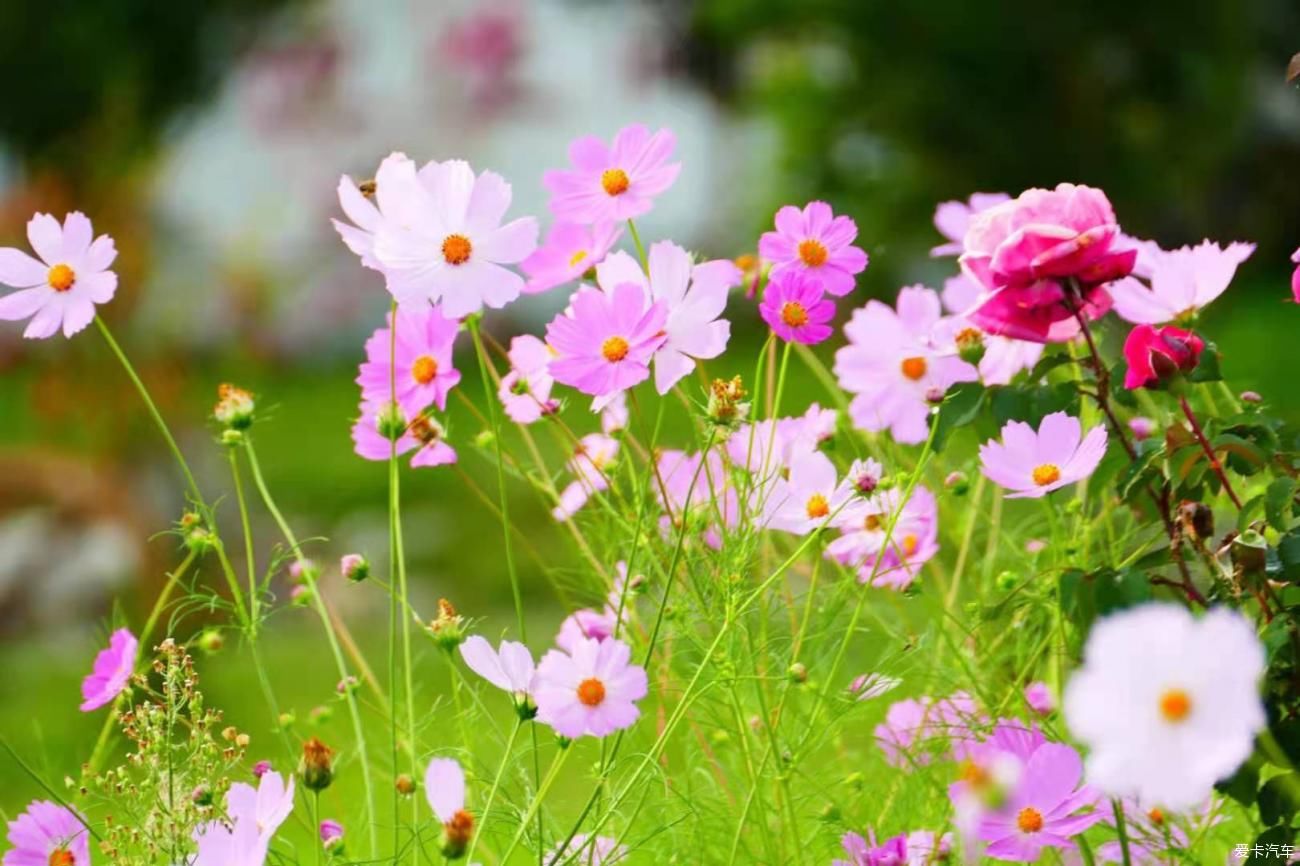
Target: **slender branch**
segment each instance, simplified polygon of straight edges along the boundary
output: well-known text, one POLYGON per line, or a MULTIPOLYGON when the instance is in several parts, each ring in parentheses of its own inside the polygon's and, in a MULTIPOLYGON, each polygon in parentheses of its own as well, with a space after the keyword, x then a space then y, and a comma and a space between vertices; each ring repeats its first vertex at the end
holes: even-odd
POLYGON ((1185 395, 1179 395, 1180 405, 1194 435, 1208 459, 1212 470, 1218 478, 1224 490, 1239 511, 1243 508, 1243 504, 1234 490, 1226 474, 1211 445, 1207 439, 1185 395))

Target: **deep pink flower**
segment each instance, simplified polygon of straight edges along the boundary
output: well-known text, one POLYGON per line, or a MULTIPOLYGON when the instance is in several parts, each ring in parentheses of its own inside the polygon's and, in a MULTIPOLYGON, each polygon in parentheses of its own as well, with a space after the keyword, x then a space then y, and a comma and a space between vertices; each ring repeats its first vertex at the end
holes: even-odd
POLYGON ((559 501, 552 511, 553 518, 562 522, 571 518, 594 494, 608 489, 609 485, 607 471, 616 459, 620 449, 619 441, 603 434, 593 433, 582 437, 566 465, 575 478, 559 493, 559 501))
POLYGON ((365 344, 367 360, 361 364, 356 382, 362 387, 362 401, 380 403, 394 399, 394 384, 396 388, 395 398, 408 415, 414 416, 433 405, 445 411, 447 394, 461 379, 461 373, 453 367, 453 345, 459 330, 459 322, 445 318, 439 308, 426 306, 422 308, 399 309, 396 316, 397 328, 395 346, 393 342, 392 315, 388 317, 389 326, 377 329, 365 344))
POLYGON ((1136 326, 1127 337, 1122 351, 1128 366, 1124 382, 1126 389, 1157 388, 1181 374, 1190 372, 1196 368, 1206 344, 1194 333, 1171 326, 1156 327, 1144 324, 1136 326))
POLYGON ((1108 438, 1105 426, 1094 426, 1084 437, 1079 419, 1058 411, 1044 417, 1037 431, 1026 422, 1010 421, 1001 430, 1001 440, 989 440, 980 447, 981 471, 986 477, 1011 492, 1008 498, 1040 498, 1050 492, 1086 478, 1096 469, 1105 453, 1108 438))
POLYGON ((1296 303, 1300 303, 1300 247, 1291 255, 1291 262, 1298 264, 1292 275, 1292 286, 1293 298, 1296 303))
POLYGON ((964 239, 973 216, 990 208, 1004 203, 1010 200, 1010 196, 1004 193, 977 193, 972 194, 967 202, 956 200, 942 202, 937 206, 933 220, 935 226, 939 233, 948 239, 947 243, 933 247, 930 253, 931 257, 952 256, 960 255, 964 250, 964 239))
POLYGON ((345 834, 343 826, 337 821, 330 819, 325 819, 320 822, 319 829, 320 840, 327 850, 331 850, 341 844, 345 834))
POLYGON ((607 293, 590 287, 581 289, 573 296, 569 310, 556 316, 547 327, 547 342, 558 356, 550 362, 550 371, 555 380, 598 398, 596 409, 601 408, 619 393, 649 378, 649 360, 667 339, 664 330, 668 309, 663 302, 650 303, 644 290, 635 284, 623 283, 607 293))
POLYGON ((834 859, 831 866, 925 866, 947 860, 950 850, 950 842, 947 835, 940 837, 929 831, 919 831, 894 837, 878 845, 873 831, 868 831, 867 839, 855 832, 848 832, 841 839, 842 846, 849 859, 834 859))
POLYGON ((139 642, 127 628, 120 628, 111 635, 109 647, 99 652, 95 659, 92 672, 82 682, 83 701, 80 706, 80 711, 87 712, 95 710, 112 702, 126 687, 134 668, 139 642))
POLYGON ((979 823, 978 837, 990 843, 985 852, 988 857, 1018 862, 1036 862, 1045 848, 1070 849, 1076 847, 1073 838, 1101 820, 1105 814, 1099 810, 1080 812, 1096 803, 1100 796, 1099 792, 1087 786, 1080 786, 1083 768, 1082 762, 1076 750, 1062 744, 1046 743, 1036 749, 1026 763, 1020 778, 1005 807, 985 814, 979 823))
POLYGON ((589 270, 602 262, 622 234, 622 226, 612 222, 602 222, 590 227, 577 223, 558 220, 550 229, 543 244, 521 263, 520 267, 528 278, 523 290, 527 294, 536 294, 579 279, 589 270))
POLYGON ((824 297, 823 289, 818 281, 794 270, 788 270, 768 282, 759 309, 760 315, 778 337, 784 341, 812 345, 822 342, 831 335, 832 329, 829 323, 835 313, 834 302, 824 297))
POLYGON ((110 302, 117 287, 117 275, 109 269, 117 255, 113 239, 107 235, 94 236, 91 221, 80 211, 66 214, 62 227, 52 215, 37 213, 27 224, 28 241, 40 260, 16 248, 0 248, 0 283, 20 290, 0 298, 0 320, 16 321, 31 318, 22 336, 33 339, 46 339, 62 329, 65 337, 71 337, 86 327, 95 316, 95 305, 110 302))
POLYGON ((631 651, 629 646, 621 641, 611 638, 601 641, 587 639, 577 642, 569 653, 555 649, 548 651, 538 665, 535 697, 538 707, 537 720, 552 727, 560 735, 573 740, 585 735, 602 737, 632 725, 641 714, 635 703, 647 695, 647 677, 644 668, 630 663, 631 651))
POLYGON ((1070 339, 1080 330, 1072 308, 1077 308, 1084 317, 1096 319, 1108 309, 1111 301, 1104 285, 1131 273, 1138 251, 1116 243, 1120 233, 1111 204, 1101 190, 1062 182, 1054 190, 1030 189, 1015 199, 975 215, 964 239, 965 250, 959 259, 964 273, 983 288, 981 303, 968 314, 973 322, 990 333, 1038 342, 1052 342, 1070 339))
POLYGON ((452 464, 457 461, 457 453, 446 441, 443 426, 426 412, 410 418, 397 405, 377 403, 362 403, 360 417, 351 430, 356 455, 372 461, 389 461, 392 451, 392 442, 385 430, 392 430, 396 435, 396 453, 400 456, 412 450, 416 452, 411 460, 411 467, 429 467, 452 464))
POLYGON ((1232 279, 1238 266, 1254 252, 1255 245, 1251 243, 1232 242, 1225 249, 1207 240, 1197 246, 1166 251, 1153 244, 1148 244, 1139 250, 1139 259, 1150 286, 1133 275, 1117 281, 1108 288, 1113 299, 1115 312, 1124 319, 1137 324, 1155 324, 1191 318, 1225 291, 1232 279))
POLYGON ((985 333, 970 321, 966 314, 980 303, 980 288, 963 274, 946 280, 942 294, 943 305, 953 316, 943 320, 936 328, 938 334, 936 342, 956 353, 960 339, 969 335, 962 332, 973 328, 982 340, 985 350, 977 365, 980 378, 986 385, 1007 385, 1022 370, 1031 369, 1041 357, 1045 349, 1043 344, 985 333))
POLYGON ((550 209, 557 218, 585 224, 604 222, 620 222, 644 215, 652 209, 654 197, 666 191, 675 180, 680 170, 680 163, 668 163, 675 146, 675 137, 669 129, 660 129, 652 135, 644 125, 634 124, 621 129, 608 147, 597 137, 588 135, 574 140, 568 149, 572 170, 548 170, 543 176, 543 184, 551 192, 550 209))
POLYGON ((90 866, 89 835, 80 817, 72 810, 49 801, 33 801, 24 812, 8 823, 7 840, 13 847, 4 854, 3 866, 45 866, 52 864, 71 866, 90 866))
POLYGON ((859 582, 880 588, 905 589, 914 581, 922 566, 939 551, 937 503, 932 493, 923 486, 917 486, 906 501, 900 504, 902 491, 896 488, 878 492, 871 497, 851 502, 840 509, 831 524, 842 534, 827 546, 826 556, 858 571, 859 582), (895 521, 891 533, 889 529, 891 519, 895 521))
POLYGON ((512 369, 500 380, 498 395, 502 402, 508 417, 520 424, 530 424, 557 410, 560 405, 550 395, 554 380, 548 367, 554 355, 543 341, 531 335, 520 335, 513 338, 508 355, 512 369))
POLYGON ((770 278, 775 278, 788 271, 800 271, 818 279, 827 293, 843 297, 855 288, 855 276, 868 266, 868 255, 853 243, 857 236, 856 222, 846 216, 836 217, 827 203, 815 200, 802 209, 788 205, 777 211, 775 218, 775 231, 763 233, 759 243, 759 255, 772 264, 770 278))

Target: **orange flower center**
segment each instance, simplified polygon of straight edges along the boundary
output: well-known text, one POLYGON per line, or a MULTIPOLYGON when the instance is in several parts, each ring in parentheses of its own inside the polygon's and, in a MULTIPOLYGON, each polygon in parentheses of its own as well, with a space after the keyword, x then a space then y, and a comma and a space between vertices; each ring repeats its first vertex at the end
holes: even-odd
POLYGON ((811 519, 817 519, 822 518, 828 515, 830 510, 828 501, 822 494, 817 493, 808 499, 806 506, 806 514, 811 519))
POLYGON ((990 773, 982 766, 970 760, 966 760, 961 766, 959 778, 970 786, 977 789, 987 787, 992 780, 990 773))
POLYGON ((1165 821, 1165 813, 1158 807, 1153 807, 1148 813, 1148 817, 1151 822, 1156 825, 1162 825, 1165 821))
POLYGON ((798 254, 803 263, 809 267, 818 267, 824 264, 828 258, 828 251, 822 243, 815 239, 805 239, 798 245, 798 254))
POLYGON ((1042 830, 1044 823, 1042 814, 1036 809, 1032 807, 1026 806, 1020 810, 1017 816, 1017 825, 1021 832, 1028 833, 1034 833, 1042 830))
POLYGON ((448 842, 454 845, 462 846, 468 843, 472 836, 474 825, 473 816, 464 810, 458 810, 444 826, 445 831, 448 842))
POLYGON ((588 253, 584 250, 577 250, 571 257, 568 262, 568 267, 575 267, 587 258, 588 253))
POLYGON ((903 537, 901 545, 902 551, 905 557, 909 557, 914 554, 918 546, 919 541, 916 535, 909 533, 903 537))
POLYGON ((1054 483, 1060 479, 1061 475, 1059 467, 1054 464, 1049 463, 1040 465, 1034 468, 1032 472, 1032 478, 1035 484, 1039 486, 1045 486, 1054 483))
POLYGON ((577 696, 584 705, 591 707, 599 706, 605 699, 606 691, 602 682, 595 678, 590 678, 581 682, 577 689, 577 696))
POLYGON ((805 325, 808 321, 808 315, 807 311, 803 305, 799 303, 791 301, 783 304, 780 313, 781 320, 789 327, 799 327, 805 325))
POLYGON ((630 186, 630 181, 625 171, 620 168, 613 168, 603 171, 601 178, 601 184, 605 192, 611 196, 617 196, 626 192, 630 186))
POLYGON ((47 278, 49 286, 58 292, 65 292, 72 288, 76 280, 75 272, 66 264, 58 264, 49 269, 47 278))
POLYGON ((876 531, 880 528, 881 524, 880 516, 876 514, 868 514, 864 521, 863 526, 866 531, 876 531))
POLYGON ((1179 723, 1183 721, 1191 714, 1193 707, 1190 695, 1184 690, 1180 688, 1171 688, 1162 693, 1159 699, 1159 710, 1164 719, 1171 723, 1179 723))
POLYGON ((903 359, 900 365, 901 372, 907 378, 914 381, 918 381, 927 373, 928 366, 924 357, 914 356, 903 359))
POLYGON ((620 336, 611 336, 604 341, 601 348, 601 353, 606 360, 612 363, 616 363, 621 361, 628 355, 630 347, 626 339, 620 336))
POLYGON ((76 861, 74 856, 67 848, 59 848, 50 854, 48 860, 48 866, 75 866, 76 861))
POLYGON ((438 366, 436 359, 427 355, 423 355, 415 359, 411 369, 411 374, 414 380, 422 385, 427 385, 437 376, 438 366))
POLYGON ((472 245, 469 239, 463 235, 453 234, 446 237, 442 245, 442 253, 447 264, 457 266, 465 263, 470 258, 472 251, 472 245))

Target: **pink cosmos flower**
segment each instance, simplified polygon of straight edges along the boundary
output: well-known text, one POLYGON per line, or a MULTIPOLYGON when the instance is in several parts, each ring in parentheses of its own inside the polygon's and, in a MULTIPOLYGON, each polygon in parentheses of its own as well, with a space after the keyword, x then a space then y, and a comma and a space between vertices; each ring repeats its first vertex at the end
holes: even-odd
POLYGON ((1036 713, 1042 716, 1049 715, 1055 708, 1056 703, 1052 693, 1046 682, 1036 681, 1025 687, 1023 695, 1027 705, 1036 713))
POLYGON ((1101 820, 1105 814, 1099 810, 1079 813, 1096 803, 1101 794, 1095 789, 1080 785, 1083 768, 1082 762, 1076 750, 1062 744, 1047 743, 1038 747, 1025 764, 1020 780, 1011 793, 1005 807, 985 814, 980 822, 978 836, 990 843, 985 852, 988 857, 1018 862, 1036 862, 1045 848, 1073 849, 1076 845, 1070 840, 1101 820))
POLYGON ((962 254, 965 250, 964 239, 973 216, 990 208, 1004 203, 1010 200, 1010 196, 1004 193, 977 193, 971 195, 967 203, 957 200, 943 202, 938 205, 935 212, 933 222, 939 233, 948 239, 947 243, 933 247, 930 253, 931 257, 954 256, 962 254))
POLYGON ((1138 416, 1128 420, 1128 425, 1136 441, 1143 441, 1150 438, 1156 432, 1156 423, 1153 419, 1143 416, 1138 416))
POLYGON ((682 530, 686 520, 697 517, 702 525, 691 524, 695 530, 702 530, 705 543, 716 549, 721 546, 721 530, 734 528, 740 520, 740 500, 722 458, 716 450, 710 450, 706 459, 699 454, 673 450, 666 450, 660 453, 657 463, 656 486, 665 513, 659 524, 666 538, 672 530, 682 530))
POLYGON ((827 546, 826 556, 848 567, 858 569, 859 582, 879 588, 905 589, 914 581, 922 566, 938 552, 937 504, 932 493, 923 486, 917 486, 905 503, 899 504, 903 492, 895 488, 878 493, 869 498, 851 502, 840 509, 832 524, 842 534, 827 546), (895 521, 891 533, 889 529, 891 519, 895 521))
POLYGON ((590 227, 568 221, 557 221, 550 229, 543 244, 521 262, 520 267, 528 278, 523 290, 525 294, 536 294, 579 279, 589 270, 602 262, 622 234, 622 226, 612 222, 602 222, 590 227))
POLYGON ((1196 368, 1205 345, 1203 340, 1193 333, 1171 326, 1156 327, 1145 324, 1134 327, 1126 339, 1123 349, 1123 353, 1128 366, 1124 382, 1127 389, 1157 388, 1180 374, 1190 372, 1196 368))
POLYGON ((1044 416, 1037 432, 1026 422, 1012 421, 1003 426, 1001 440, 989 440, 980 446, 981 472, 988 478, 1011 492, 1010 498, 1039 498, 1054 490, 1087 478, 1097 467, 1105 453, 1108 438, 1105 426, 1097 425, 1083 437, 1079 420, 1061 411, 1044 416))
POLYGON ((1101 190, 1062 182, 1054 190, 1030 189, 1013 200, 986 210, 972 218, 960 260, 963 272, 983 288, 982 302, 968 314, 974 323, 989 333, 1038 342, 1055 342, 1072 338, 1079 330, 1072 307, 1091 320, 1103 315, 1112 303, 1104 285, 1131 273, 1138 251, 1116 243, 1120 233, 1111 204, 1101 190))
POLYGON ((648 254, 649 273, 648 277, 634 259, 624 252, 614 253, 596 268, 599 285, 608 294, 627 284, 639 286, 646 294, 647 302, 663 304, 668 313, 663 327, 666 339, 654 352, 655 383, 658 393, 665 394, 696 367, 696 359, 711 359, 723 354, 730 336, 730 323, 720 318, 727 301, 729 289, 739 283, 742 274, 732 261, 716 260, 695 264, 687 251, 673 243, 665 241, 652 244, 648 254))
POLYGON ((226 810, 230 822, 214 820, 196 828, 193 836, 198 850, 193 866, 246 866, 261 866, 266 860, 272 838, 292 811, 294 803, 294 780, 291 776, 287 782, 278 772, 268 772, 262 776, 256 789, 244 783, 233 783, 226 795, 226 810))
POLYGON ((972 725, 978 723, 979 714, 973 699, 963 691, 944 698, 923 697, 918 699, 907 699, 896 702, 887 710, 885 720, 874 729, 874 736, 890 766, 909 769, 914 765, 924 766, 930 763, 936 755, 953 746, 972 739, 970 731, 972 725))
POLYGON ((1191 318, 1225 291, 1232 279, 1238 266, 1254 252, 1255 244, 1233 242, 1225 248, 1207 240, 1197 246, 1165 251, 1153 244, 1145 251, 1149 286, 1133 276, 1118 280, 1109 287, 1115 310, 1121 317, 1136 324, 1155 324, 1191 318))
POLYGON ((836 313, 833 301, 825 298, 821 285, 817 280, 795 270, 788 270, 767 283, 759 309, 760 315, 782 341, 812 345, 822 342, 831 335, 832 329, 829 323, 836 313))
POLYGON ((768 527, 803 536, 825 525, 830 518, 841 510, 854 493, 848 482, 841 482, 835 467, 829 458, 817 451, 797 458, 791 465, 788 480, 777 478, 765 504, 766 516, 765 523, 768 527))
POLYGON ((550 209, 557 218, 585 224, 623 221, 641 216, 653 209, 653 199, 672 185, 680 170, 680 163, 668 163, 675 146, 675 136, 669 129, 660 129, 652 135, 644 125, 634 124, 623 128, 615 136, 610 147, 594 136, 584 136, 573 141, 568 149, 572 170, 548 170, 543 176, 543 184, 551 192, 550 209))
POLYGON ((535 422, 545 415, 555 412, 560 405, 550 397, 554 381, 550 373, 549 365, 553 355, 545 343, 533 335, 519 335, 512 339, 508 357, 512 368, 501 380, 497 391, 508 416, 517 423, 527 425, 535 422))
POLYGON ((538 665, 535 696, 538 707, 538 720, 550 726, 561 736, 573 739, 586 735, 601 737, 632 725, 641 714, 635 703, 647 695, 647 677, 644 668, 630 663, 631 648, 621 641, 612 638, 601 641, 588 639, 578 642, 569 653, 554 649, 547 652, 538 665))
POLYGON ((598 398, 595 409, 599 410, 619 393, 649 378, 649 360, 667 339, 664 330, 668 312, 663 302, 650 303, 644 290, 636 284, 623 283, 608 293, 590 288, 581 289, 573 296, 569 311, 559 314, 547 327, 547 342, 558 356, 550 362, 550 371, 555 380, 598 398))
POLYGON ((345 836, 343 825, 337 821, 330 819, 325 819, 320 822, 319 829, 319 835, 323 846, 328 850, 340 845, 345 836))
POLYGON ((606 471, 617 457, 620 447, 619 441, 603 434, 592 433, 585 436, 580 440, 566 466, 575 477, 560 493, 558 503, 552 512, 554 519, 563 522, 572 517, 594 494, 608 489, 608 477, 606 471))
POLYGON ((813 201, 803 209, 788 205, 778 210, 775 217, 775 231, 763 233, 759 242, 759 253, 762 259, 772 263, 770 275, 773 279, 788 271, 801 271, 817 279, 827 293, 837 297, 847 295, 855 288, 855 276, 868 266, 868 255, 853 243, 857 236, 856 222, 846 216, 836 216, 826 202, 813 201))
POLYGON ((412 467, 431 467, 453 464, 457 461, 457 453, 446 441, 443 426, 427 413, 422 413, 411 418, 397 405, 378 403, 362 403, 360 417, 351 428, 355 454, 370 461, 389 461, 392 451, 392 442, 383 431, 384 425, 391 425, 397 430, 396 451, 399 456, 415 450, 411 463, 412 467))
POLYGON ((459 322, 445 318, 438 307, 426 307, 398 310, 396 318, 396 344, 393 343, 392 316, 388 317, 389 327, 378 328, 366 342, 367 360, 361 364, 356 382, 362 387, 362 401, 381 403, 394 399, 393 389, 396 385, 396 399, 408 415, 415 416, 433 404, 445 411, 447 394, 462 378, 453 365, 452 349, 459 330, 459 322))
POLYGON ((1298 264, 1292 275, 1292 286, 1293 298, 1296 303, 1300 303, 1300 247, 1291 255, 1291 262, 1298 264))
POLYGON ((94 236, 91 221, 80 211, 66 214, 62 227, 51 214, 37 213, 27 224, 28 241, 40 260, 16 248, 0 248, 0 283, 20 290, 0 298, 0 320, 15 321, 31 318, 22 336, 31 339, 46 339, 62 329, 64 337, 71 337, 86 327, 95 316, 95 305, 110 302, 117 288, 117 275, 109 269, 117 255, 113 239, 107 235, 94 236))
POLYGON ((578 642, 587 639, 603 640, 615 635, 620 621, 620 610, 622 614, 622 621, 626 622, 633 602, 628 595, 630 586, 626 562, 620 561, 615 565, 617 576, 601 610, 586 608, 577 610, 563 620, 555 640, 556 645, 571 654, 578 642))
POLYGON ((889 429, 895 441, 912 445, 926 440, 930 410, 953 383, 978 379, 976 368, 936 348, 931 337, 942 313, 938 293, 919 285, 901 289, 895 310, 874 299, 856 311, 844 329, 849 344, 836 351, 834 369, 842 388, 856 395, 848 409, 855 426, 871 432, 889 429))
POLYGON ((918 831, 908 834, 901 834, 877 845, 874 831, 868 831, 867 839, 854 832, 847 832, 841 839, 842 846, 849 859, 834 859, 831 866, 923 866, 947 860, 951 847, 949 838, 946 834, 940 837, 930 831, 918 831))
POLYGON ((90 866, 89 835, 81 818, 72 810, 49 801, 32 801, 24 812, 8 823, 7 840, 13 847, 4 854, 3 866, 90 866))
POLYGON ((834 434, 838 417, 835 410, 822 408, 818 403, 812 403, 803 416, 770 419, 739 427, 728 439, 726 446, 728 457, 733 464, 756 474, 769 476, 759 480, 766 481, 772 476, 786 473, 798 457, 814 453, 820 445, 834 434))
POLYGON ((617 840, 609 837, 598 836, 593 839, 589 834, 575 834, 566 849, 561 842, 546 859, 547 866, 556 866, 575 853, 579 854, 573 862, 579 866, 613 866, 624 861, 628 853, 627 847, 617 844, 617 840))
POLYGON ((122 628, 111 634, 109 647, 99 652, 95 659, 92 671, 82 682, 83 701, 80 706, 81 711, 90 712, 110 703, 125 690, 135 665, 138 647, 138 641, 128 629, 122 628))
POLYGON ((501 641, 499 650, 494 650, 486 639, 477 635, 471 635, 460 645, 459 652, 468 667, 496 687, 518 698, 530 695, 532 690, 535 667, 530 651, 524 644, 511 641, 501 641))
POLYGON ((980 379, 987 385, 1006 385, 1022 370, 1031 369, 1041 357, 1045 349, 1043 344, 983 333, 967 318, 966 313, 979 304, 980 288, 963 274, 946 279, 942 296, 943 305, 954 316, 948 319, 942 343, 955 352, 963 330, 974 329, 982 336, 985 352, 978 364, 980 379))
POLYGON ((433 758, 427 767, 424 780, 424 791, 431 809, 436 817, 443 825, 441 844, 443 854, 448 860, 460 858, 473 835, 474 819, 466 810, 466 783, 463 769, 457 760, 445 758, 433 758))
MULTIPOLYGON (((1123 797, 1120 802, 1125 818, 1131 866, 1163 866, 1177 860, 1172 855, 1176 852, 1190 850, 1191 840, 1222 820, 1213 800, 1208 799, 1200 806, 1189 811, 1171 813, 1160 806, 1132 797, 1123 797)), ((1096 850, 1100 862, 1122 863, 1124 858, 1121 843, 1116 839, 1101 844, 1096 850)), ((1107 814, 1102 821, 1113 828, 1115 822, 1112 814, 1107 814)), ((1294 857, 1288 862, 1296 862, 1294 857)))

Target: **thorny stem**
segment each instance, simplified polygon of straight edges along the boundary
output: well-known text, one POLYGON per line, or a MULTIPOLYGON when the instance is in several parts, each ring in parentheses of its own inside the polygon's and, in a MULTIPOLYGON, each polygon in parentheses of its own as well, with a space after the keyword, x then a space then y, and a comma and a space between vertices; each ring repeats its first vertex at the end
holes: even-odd
POLYGON ((1239 511, 1243 508, 1242 503, 1227 477, 1222 464, 1218 459, 1211 445, 1208 441, 1185 396, 1180 394, 1179 399, 1180 405, 1194 435, 1208 459, 1212 470, 1218 478, 1224 490, 1239 511))

